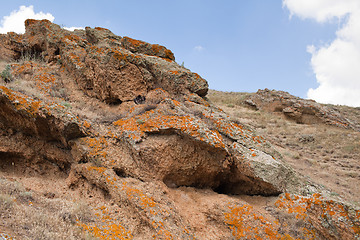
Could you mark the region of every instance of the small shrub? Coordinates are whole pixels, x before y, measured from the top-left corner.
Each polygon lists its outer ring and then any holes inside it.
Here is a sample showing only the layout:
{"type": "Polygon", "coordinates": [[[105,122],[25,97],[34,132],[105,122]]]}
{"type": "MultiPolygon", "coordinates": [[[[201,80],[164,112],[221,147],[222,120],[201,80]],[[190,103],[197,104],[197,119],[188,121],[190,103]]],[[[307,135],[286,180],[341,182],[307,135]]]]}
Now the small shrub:
{"type": "Polygon", "coordinates": [[[298,140],[300,141],[298,142],[307,143],[314,142],[315,140],[314,136],[309,134],[304,134],[300,136],[298,140]]]}
{"type": "Polygon", "coordinates": [[[235,104],[228,104],[227,107],[232,108],[236,107],[233,105],[235,104]]]}
{"type": "Polygon", "coordinates": [[[352,154],[359,152],[359,148],[360,144],[353,143],[351,144],[350,144],[343,146],[343,151],[347,153],[352,154]]]}
{"type": "Polygon", "coordinates": [[[0,74],[2,79],[7,83],[11,82],[14,79],[11,73],[11,67],[10,65],[6,65],[5,69],[0,73],[2,74],[0,74]]]}
{"type": "Polygon", "coordinates": [[[32,61],[35,62],[44,63],[44,60],[41,54],[41,52],[31,51],[25,51],[24,53],[23,51],[18,61],[19,62],[21,63],[26,62],[32,61]]]}
{"type": "Polygon", "coordinates": [[[18,199],[22,202],[26,203],[34,201],[34,199],[32,195],[32,192],[26,191],[22,192],[21,191],[18,195],[18,199]]]}
{"type": "Polygon", "coordinates": [[[90,222],[93,220],[92,213],[91,209],[90,208],[86,203],[82,202],[79,202],[75,204],[73,208],[72,213],[71,215],[75,217],[75,219],[80,221],[83,222],[90,222]]]}
{"type": "Polygon", "coordinates": [[[137,119],[137,123],[140,124],[144,124],[145,122],[145,121],[141,119],[137,119]]]}
{"type": "Polygon", "coordinates": [[[71,104],[68,102],[64,101],[63,100],[62,105],[67,108],[71,108],[71,104]]]}
{"type": "Polygon", "coordinates": [[[65,100],[65,101],[69,100],[69,97],[66,89],[64,88],[62,88],[56,85],[52,85],[50,91],[50,95],[53,97],[61,98],[65,100]]]}
{"type": "Polygon", "coordinates": [[[1,211],[8,210],[12,208],[14,202],[11,196],[7,194],[0,194],[0,207],[1,211]]]}

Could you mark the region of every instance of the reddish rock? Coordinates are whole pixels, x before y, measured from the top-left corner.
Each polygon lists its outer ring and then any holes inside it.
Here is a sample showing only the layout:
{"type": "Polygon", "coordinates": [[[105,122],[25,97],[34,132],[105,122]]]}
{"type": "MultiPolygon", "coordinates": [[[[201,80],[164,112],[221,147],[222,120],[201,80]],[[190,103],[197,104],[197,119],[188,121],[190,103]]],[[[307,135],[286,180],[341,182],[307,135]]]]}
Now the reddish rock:
{"type": "MultiPolygon", "coordinates": [[[[17,60],[23,53],[31,55],[33,59],[12,64],[10,68],[15,79],[14,83],[0,82],[0,191],[7,179],[18,179],[36,194],[56,197],[49,202],[43,198],[34,198],[34,202],[24,201],[26,205],[17,200],[15,209],[32,207],[57,209],[60,197],[64,204],[69,199],[86,203],[92,209],[69,212],[57,216],[67,229],[76,227],[76,233],[70,233],[62,239],[81,239],[79,229],[87,239],[91,235],[100,239],[195,239],[226,239],[248,237],[260,239],[289,239],[290,235],[301,238],[307,236],[303,227],[311,232],[313,237],[323,239],[356,237],[360,225],[354,220],[360,213],[318,198],[310,198],[312,192],[328,193],[326,189],[309,181],[282,162],[281,157],[267,140],[257,134],[255,130],[243,124],[231,121],[229,116],[204,98],[208,89],[208,83],[197,74],[178,65],[170,51],[164,47],[114,35],[110,30],[99,28],[69,32],[46,20],[27,20],[25,35],[8,34],[0,36],[1,60],[17,60]],[[266,198],[266,209],[255,209],[246,202],[244,195],[261,195],[260,199],[266,198]],[[285,192],[308,196],[296,196],[292,202],[287,193],[284,199],[276,196],[285,192]],[[293,211],[287,208],[298,210],[308,218],[301,219],[292,215],[293,211]],[[321,210],[331,222],[330,226],[321,223],[321,210]],[[287,219],[292,219],[296,231],[282,223],[287,219]],[[311,204],[309,208],[301,208],[305,203],[311,204]],[[344,213],[348,218],[336,218],[344,213]],[[278,199],[278,206],[271,203],[278,199]]],[[[290,117],[306,122],[308,115],[319,119],[323,110],[298,101],[294,102],[284,93],[279,97],[275,94],[266,107],[280,111],[290,117]]],[[[16,212],[11,209],[0,213],[2,219],[19,239],[24,236],[34,240],[33,225],[13,227],[20,221],[16,212]]],[[[261,101],[255,97],[251,99],[253,106],[260,108],[267,98],[260,97],[261,101]]],[[[264,94],[273,94],[266,90],[264,94]]]]}
{"type": "Polygon", "coordinates": [[[127,37],[123,37],[121,42],[123,47],[128,50],[134,53],[139,53],[148,55],[152,56],[156,56],[173,61],[175,61],[175,58],[173,53],[169,50],[163,46],[156,44],[150,44],[143,41],[137,40],[127,37]]]}
{"type": "Polygon", "coordinates": [[[28,51],[49,61],[60,61],[75,78],[78,84],[86,94],[100,99],[109,103],[129,101],[139,95],[145,96],[150,90],[160,87],[173,94],[180,95],[192,92],[202,96],[206,95],[208,87],[207,82],[199,76],[173,62],[174,57],[171,51],[162,46],[143,42],[128,38],[122,38],[113,34],[109,30],[100,28],[81,30],[69,32],[48,21],[27,20],[23,51],[28,51]]]}

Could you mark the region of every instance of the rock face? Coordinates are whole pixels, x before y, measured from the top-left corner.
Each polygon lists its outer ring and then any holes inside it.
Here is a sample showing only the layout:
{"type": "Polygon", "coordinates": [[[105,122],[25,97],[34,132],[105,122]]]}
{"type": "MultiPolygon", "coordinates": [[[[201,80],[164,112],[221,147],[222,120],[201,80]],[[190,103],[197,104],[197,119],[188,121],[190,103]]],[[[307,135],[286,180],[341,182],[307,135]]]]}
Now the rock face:
{"type": "MultiPolygon", "coordinates": [[[[0,85],[0,123],[1,137],[0,150],[0,171],[9,175],[16,173],[31,176],[46,175],[47,171],[59,173],[59,182],[64,182],[65,188],[76,192],[91,205],[100,201],[111,206],[121,215],[121,221],[117,215],[108,216],[102,205],[99,215],[103,217],[94,226],[78,218],[77,226],[103,240],[114,236],[120,239],[149,239],[153,236],[160,239],[221,239],[241,236],[235,230],[243,223],[230,214],[222,216],[228,209],[224,199],[216,208],[200,213],[216,219],[209,225],[215,231],[208,236],[205,229],[195,227],[197,221],[188,216],[185,208],[181,211],[184,199],[178,199],[176,191],[185,194],[184,188],[194,189],[194,197],[206,188],[235,205],[240,205],[231,195],[251,195],[276,196],[285,192],[305,194],[320,188],[307,182],[281,161],[281,157],[266,140],[249,127],[234,122],[220,109],[206,101],[208,83],[197,74],[177,64],[173,53],[162,46],[115,35],[109,30],[101,28],[67,31],[46,20],[30,20],[25,21],[26,31],[25,35],[9,34],[0,36],[1,59],[20,62],[10,64],[12,74],[18,82],[0,85]],[[94,201],[95,194],[100,199],[94,201]],[[90,105],[93,109],[87,110],[90,105]]],[[[306,121],[305,114],[317,117],[324,113],[309,106],[290,104],[291,100],[278,100],[281,110],[290,116],[300,113],[299,120],[306,121]]],[[[256,230],[251,236],[268,237],[270,233],[280,238],[275,226],[267,230],[266,221],[259,221],[260,231],[256,230]]],[[[265,106],[259,99],[253,98],[254,106],[265,106]]],[[[63,196],[74,196],[65,191],[63,196]]],[[[315,231],[325,231],[321,226],[315,231]]]]}
{"type": "Polygon", "coordinates": [[[256,109],[260,109],[271,112],[278,112],[282,113],[287,117],[299,123],[308,124],[323,123],[340,127],[356,129],[355,125],[345,118],[337,111],[329,107],[322,105],[318,103],[313,100],[307,100],[303,99],[293,96],[286,92],[266,89],[262,90],[258,90],[257,94],[251,95],[247,100],[246,98],[245,103],[251,107],[256,109]]]}
{"type": "Polygon", "coordinates": [[[181,93],[195,93],[201,96],[205,96],[208,88],[207,82],[198,75],[180,66],[174,62],[174,56],[172,52],[164,47],[156,44],[154,45],[129,38],[116,36],[107,29],[99,28],[92,29],[88,28],[84,31],[76,31],[72,33],[62,29],[58,26],[44,20],[42,22],[26,20],[26,32],[24,38],[28,40],[24,51],[29,51],[36,55],[40,55],[49,61],[60,61],[65,68],[72,74],[78,84],[88,96],[92,96],[109,103],[118,103],[132,100],[139,95],[144,96],[151,90],[160,87],[174,95],[181,93]]]}
{"type": "MultiPolygon", "coordinates": [[[[108,30],[100,28],[88,28],[84,31],[69,32],[48,21],[26,20],[26,32],[16,45],[18,53],[28,53],[42,58],[51,63],[55,63],[66,69],[82,91],[87,95],[113,105],[120,105],[125,102],[132,102],[138,98],[142,104],[133,106],[129,111],[139,113],[126,116],[113,123],[114,132],[131,144],[134,150],[141,157],[133,159],[140,165],[142,175],[163,181],[171,186],[189,186],[231,189],[232,193],[260,194],[269,195],[278,194],[285,190],[286,182],[285,176],[289,175],[290,170],[285,167],[277,160],[267,153],[272,151],[263,139],[252,131],[229,121],[224,113],[212,107],[202,98],[207,92],[207,82],[198,75],[174,63],[174,54],[164,47],[147,43],[129,38],[116,36],[108,30]],[[276,169],[276,175],[281,181],[271,182],[255,171],[251,165],[255,162],[261,162],[272,169],[276,169]],[[154,94],[159,91],[163,93],[151,110],[143,109],[154,94]],[[186,149],[187,155],[179,154],[186,149]]],[[[32,129],[36,134],[53,136],[54,140],[64,138],[63,143],[65,143],[69,134],[65,130],[51,131],[51,117],[43,119],[36,117],[31,126],[24,126],[23,130],[32,129]]],[[[3,107],[4,122],[10,122],[18,126],[22,125],[16,121],[21,117],[7,118],[10,109],[3,107]]],[[[8,91],[4,88],[4,96],[8,91]]],[[[74,128],[80,128],[75,123],[74,128]]]]}

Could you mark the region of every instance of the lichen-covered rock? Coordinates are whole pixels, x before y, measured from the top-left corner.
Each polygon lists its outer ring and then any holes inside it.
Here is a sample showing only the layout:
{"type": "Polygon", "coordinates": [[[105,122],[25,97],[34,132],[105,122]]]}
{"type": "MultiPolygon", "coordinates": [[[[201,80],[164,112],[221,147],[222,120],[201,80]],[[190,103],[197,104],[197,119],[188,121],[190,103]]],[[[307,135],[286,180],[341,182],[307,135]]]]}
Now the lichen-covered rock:
{"type": "Polygon", "coordinates": [[[119,103],[132,100],[139,95],[143,96],[151,90],[160,87],[173,94],[180,95],[192,92],[202,96],[206,95],[208,87],[207,82],[197,74],[191,72],[175,63],[173,53],[164,47],[156,44],[151,44],[126,37],[122,38],[113,34],[109,30],[100,28],[92,29],[88,27],[84,30],[78,30],[74,32],[69,32],[46,20],[37,21],[28,19],[25,24],[26,28],[24,39],[23,52],[27,51],[51,61],[59,61],[74,76],[78,84],[86,94],[109,103],[119,103]]]}
{"type": "Polygon", "coordinates": [[[52,106],[48,106],[44,103],[23,94],[9,89],[3,86],[0,86],[0,120],[5,128],[11,128],[29,135],[38,137],[47,141],[58,141],[67,147],[70,140],[85,136],[79,125],[77,119],[69,113],[63,112],[63,114],[59,114],[54,111],[61,111],[64,107],[54,102],[52,106]]]}
{"type": "MultiPolygon", "coordinates": [[[[42,190],[58,185],[56,196],[88,203],[95,213],[91,220],[66,212],[60,218],[86,233],[101,239],[240,239],[244,237],[259,239],[288,239],[309,236],[297,227],[295,232],[284,224],[285,219],[293,219],[294,226],[305,226],[314,238],[346,238],[357,237],[359,233],[359,211],[350,212],[346,207],[315,197],[293,195],[295,202],[288,193],[307,195],[314,192],[327,193],[326,189],[312,183],[285,164],[269,142],[250,127],[230,120],[226,113],[206,100],[208,83],[197,74],[177,64],[171,51],[161,46],[114,35],[109,29],[91,28],[69,32],[46,20],[26,20],[26,34],[20,35],[11,33],[0,36],[0,60],[18,60],[25,54],[31,57],[8,65],[15,82],[0,82],[0,174],[12,179],[17,177],[32,189],[31,180],[42,190]],[[266,197],[266,209],[255,210],[239,196],[246,194],[266,197]],[[331,224],[320,224],[319,217],[332,220],[331,224]],[[292,216],[292,208],[300,211],[300,218],[292,216]],[[286,193],[284,198],[280,197],[276,203],[274,199],[281,193],[286,193]]],[[[321,111],[297,103],[289,104],[277,99],[284,114],[296,116],[300,119],[309,112],[315,116],[321,115],[321,111]]],[[[20,227],[10,233],[36,239],[28,229],[20,227]]],[[[252,101],[252,106],[261,106],[255,97],[252,101]]],[[[54,196],[55,193],[41,192],[41,196],[54,196]]],[[[46,200],[36,201],[37,210],[46,200]]],[[[33,202],[26,202],[27,206],[32,206],[33,202]]]]}
{"type": "Polygon", "coordinates": [[[11,32],[7,34],[0,34],[0,58],[6,60],[11,60],[20,58],[24,46],[23,41],[23,35],[17,34],[13,32],[11,32]]]}
{"type": "Polygon", "coordinates": [[[163,46],[156,44],[150,44],[143,41],[137,40],[127,37],[123,37],[121,42],[123,47],[128,50],[134,53],[140,53],[153,56],[157,56],[166,59],[173,61],[175,61],[175,59],[174,54],[163,46]]]}
{"type": "Polygon", "coordinates": [[[252,95],[247,99],[245,101],[246,104],[253,108],[273,112],[279,112],[283,114],[290,119],[294,120],[298,123],[311,124],[319,123],[323,123],[340,127],[347,128],[356,129],[357,127],[344,117],[337,111],[328,106],[321,105],[313,100],[308,100],[293,96],[286,92],[266,89],[264,90],[259,90],[256,94],[252,95]]]}

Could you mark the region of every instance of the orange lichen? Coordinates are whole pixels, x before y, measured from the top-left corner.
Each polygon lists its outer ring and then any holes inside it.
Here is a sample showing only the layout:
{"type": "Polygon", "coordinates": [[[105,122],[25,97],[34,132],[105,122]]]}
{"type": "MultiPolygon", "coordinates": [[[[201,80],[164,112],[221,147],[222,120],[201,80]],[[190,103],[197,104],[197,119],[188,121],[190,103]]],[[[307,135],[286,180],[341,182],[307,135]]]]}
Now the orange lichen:
{"type": "Polygon", "coordinates": [[[95,171],[99,173],[103,173],[107,170],[106,169],[105,167],[101,167],[89,166],[87,169],[90,171],[95,171]]]}
{"type": "Polygon", "coordinates": [[[72,63],[75,67],[77,69],[84,68],[86,66],[81,60],[79,56],[80,55],[78,55],[74,53],[69,53],[68,55],[67,53],[67,58],[71,64],[72,63]]]}
{"type": "Polygon", "coordinates": [[[91,124],[85,120],[83,124],[84,127],[86,128],[90,128],[91,126],[91,124]]]}
{"type": "Polygon", "coordinates": [[[25,27],[29,27],[27,26],[32,25],[39,22],[44,23],[50,24],[51,23],[50,21],[45,19],[43,20],[27,19],[25,21],[25,27]]]}
{"type": "Polygon", "coordinates": [[[157,44],[152,44],[151,49],[152,47],[152,49],[155,54],[159,54],[161,51],[165,49],[166,48],[157,44]]]}
{"type": "Polygon", "coordinates": [[[128,61],[127,58],[126,54],[124,54],[118,51],[116,51],[113,56],[113,57],[119,61],[124,61],[124,62],[128,61]]]}
{"type": "Polygon", "coordinates": [[[195,73],[193,73],[197,79],[202,79],[199,74],[195,73]]]}
{"type": "MultiPolygon", "coordinates": [[[[277,232],[276,228],[278,228],[277,223],[272,223],[266,219],[261,215],[254,211],[253,207],[247,204],[240,206],[236,206],[230,207],[230,212],[225,213],[225,223],[229,225],[229,227],[232,231],[233,236],[237,239],[286,239],[277,232]]],[[[289,236],[287,239],[294,239],[289,236]]]]}
{"type": "Polygon", "coordinates": [[[122,190],[126,191],[127,196],[130,200],[134,198],[138,198],[142,209],[151,208],[156,206],[156,204],[153,199],[147,196],[139,190],[134,188],[129,187],[125,181],[123,184],[122,190]]]}
{"type": "Polygon", "coordinates": [[[0,86],[0,89],[14,105],[17,110],[23,110],[33,116],[34,116],[38,113],[41,106],[41,102],[33,99],[23,94],[9,89],[3,86],[0,86]]]}
{"type": "Polygon", "coordinates": [[[86,231],[90,232],[93,236],[99,238],[97,239],[116,240],[129,240],[133,238],[131,232],[126,230],[123,226],[118,223],[113,219],[109,216],[109,212],[107,211],[106,207],[102,206],[102,207],[97,209],[99,212],[95,214],[96,216],[100,217],[100,222],[101,220],[102,224],[98,226],[96,225],[90,226],[78,220],[77,221],[77,225],[81,227],[84,231],[86,231]]]}
{"type": "Polygon", "coordinates": [[[339,229],[352,229],[354,235],[359,234],[360,222],[360,216],[358,213],[359,211],[352,212],[347,209],[341,204],[335,202],[331,200],[325,200],[320,194],[316,193],[309,197],[293,195],[287,193],[280,197],[275,204],[279,209],[283,209],[287,212],[294,215],[298,219],[300,219],[308,223],[307,235],[313,239],[316,239],[315,229],[312,227],[317,225],[314,222],[314,218],[309,216],[314,215],[321,219],[326,219],[327,221],[332,223],[332,227],[339,229]]]}
{"type": "Polygon", "coordinates": [[[1,229],[0,231],[0,238],[6,240],[15,240],[13,237],[8,234],[1,232],[1,229]]]}
{"type": "MultiPolygon", "coordinates": [[[[121,181],[121,184],[115,177],[111,177],[104,167],[97,167],[89,166],[86,170],[92,171],[97,174],[99,174],[102,179],[105,179],[105,183],[109,185],[114,188],[124,192],[127,199],[134,203],[141,208],[142,212],[146,216],[151,220],[151,224],[154,229],[157,233],[155,237],[162,239],[173,239],[171,232],[167,228],[164,222],[169,214],[168,210],[163,210],[154,199],[146,194],[140,190],[132,186],[125,181],[121,181]]],[[[130,232],[126,231],[124,227],[115,223],[111,218],[108,213],[107,209],[103,206],[96,210],[101,210],[95,215],[101,218],[105,225],[99,226],[87,226],[86,224],[78,222],[78,225],[82,227],[85,230],[91,232],[95,236],[101,239],[112,239],[113,235],[109,235],[109,230],[111,229],[115,231],[119,236],[113,239],[131,239],[131,235],[130,232]],[[111,225],[114,228],[110,228],[111,225]],[[121,238],[121,236],[125,238],[121,238]]],[[[184,227],[183,231],[190,235],[188,230],[184,227]]]]}
{"type": "Polygon", "coordinates": [[[68,35],[64,36],[64,40],[68,40],[72,42],[78,42],[83,40],[79,37],[79,36],[71,34],[72,35],[68,35]]]}
{"type": "Polygon", "coordinates": [[[108,53],[109,51],[109,49],[102,47],[98,47],[94,45],[91,45],[93,46],[89,46],[91,47],[87,49],[91,51],[90,52],[97,56],[98,55],[104,55],[108,53]]]}
{"type": "Polygon", "coordinates": [[[172,53],[173,52],[167,49],[165,49],[165,56],[166,60],[174,60],[174,54],[172,53]]]}
{"type": "Polygon", "coordinates": [[[32,73],[32,77],[31,80],[35,83],[35,87],[44,94],[49,94],[51,89],[56,87],[57,85],[58,87],[58,81],[54,74],[51,72],[51,68],[42,66],[39,64],[35,62],[31,61],[28,61],[21,64],[12,64],[12,73],[14,76],[18,76],[22,77],[21,75],[25,74],[32,73]]]}
{"type": "Polygon", "coordinates": [[[175,75],[180,75],[182,73],[179,71],[171,71],[169,72],[175,75]]]}
{"type": "Polygon", "coordinates": [[[144,137],[146,132],[154,132],[158,131],[162,129],[175,129],[179,130],[183,133],[191,136],[201,141],[204,141],[216,147],[221,148],[225,148],[225,145],[221,136],[218,131],[212,130],[206,128],[202,129],[197,121],[193,117],[189,116],[183,116],[169,115],[164,113],[159,110],[151,110],[139,116],[126,119],[121,119],[115,122],[114,121],[114,125],[119,126],[121,131],[129,138],[135,142],[139,141],[144,137]]]}
{"type": "Polygon", "coordinates": [[[139,40],[133,39],[129,37],[126,37],[126,36],[122,38],[125,40],[135,47],[140,47],[142,45],[147,44],[144,42],[139,40]]]}
{"type": "Polygon", "coordinates": [[[96,30],[104,31],[108,31],[110,30],[102,27],[95,27],[96,30]]]}
{"type": "Polygon", "coordinates": [[[251,130],[247,129],[246,129],[241,125],[226,119],[215,117],[210,114],[203,113],[203,116],[209,119],[214,124],[221,134],[223,134],[230,138],[235,139],[241,139],[245,141],[249,141],[254,143],[257,144],[261,144],[266,142],[264,138],[262,136],[258,136],[254,134],[251,130]]]}
{"type": "Polygon", "coordinates": [[[88,151],[89,156],[94,157],[99,157],[103,159],[106,159],[107,155],[107,153],[104,149],[108,146],[108,144],[107,140],[103,137],[96,138],[87,137],[82,139],[82,140],[89,148],[89,153],[88,151]]]}

